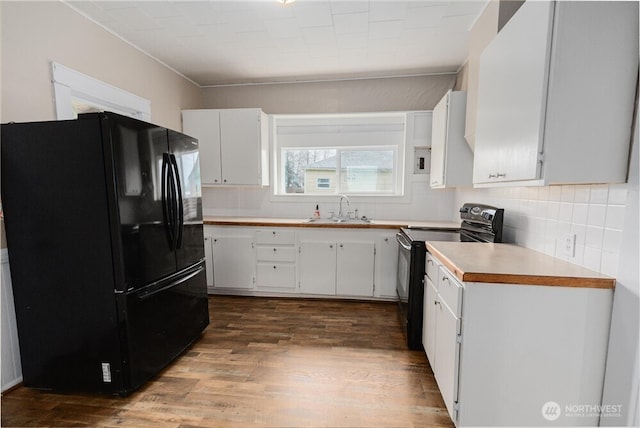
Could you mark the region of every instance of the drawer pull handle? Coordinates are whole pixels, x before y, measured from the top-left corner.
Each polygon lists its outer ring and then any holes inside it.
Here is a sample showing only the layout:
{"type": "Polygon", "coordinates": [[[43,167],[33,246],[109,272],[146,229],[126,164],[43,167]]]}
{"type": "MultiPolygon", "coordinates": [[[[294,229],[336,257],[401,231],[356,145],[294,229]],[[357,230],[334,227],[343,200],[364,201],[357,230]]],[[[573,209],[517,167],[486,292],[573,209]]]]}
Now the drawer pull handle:
{"type": "Polygon", "coordinates": [[[449,278],[445,276],[443,276],[442,279],[443,281],[447,280],[445,281],[449,281],[449,278]]]}

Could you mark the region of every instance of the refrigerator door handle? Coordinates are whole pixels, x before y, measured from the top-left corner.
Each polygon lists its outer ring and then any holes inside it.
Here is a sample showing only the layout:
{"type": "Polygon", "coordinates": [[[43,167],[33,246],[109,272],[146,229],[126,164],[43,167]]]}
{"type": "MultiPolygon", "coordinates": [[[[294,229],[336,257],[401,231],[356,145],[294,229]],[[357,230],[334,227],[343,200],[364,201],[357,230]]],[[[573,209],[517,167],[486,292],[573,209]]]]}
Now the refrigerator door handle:
{"type": "Polygon", "coordinates": [[[162,172],[162,181],[161,185],[162,189],[162,198],[163,220],[170,250],[173,250],[173,245],[174,239],[173,234],[171,200],[171,191],[170,187],[171,177],[170,179],[171,172],[168,168],[170,165],[168,153],[163,153],[162,172]]]}
{"type": "Polygon", "coordinates": [[[179,278],[159,288],[148,291],[147,290],[139,292],[137,296],[140,300],[147,299],[157,294],[179,285],[189,280],[202,272],[205,268],[201,265],[195,270],[185,276],[179,278]]]}
{"type": "Polygon", "coordinates": [[[182,246],[182,241],[184,225],[184,213],[182,192],[180,176],[175,155],[170,153],[171,164],[174,170],[175,177],[175,181],[177,193],[177,199],[174,201],[177,206],[177,217],[175,226],[176,232],[176,249],[180,249],[182,246]]]}

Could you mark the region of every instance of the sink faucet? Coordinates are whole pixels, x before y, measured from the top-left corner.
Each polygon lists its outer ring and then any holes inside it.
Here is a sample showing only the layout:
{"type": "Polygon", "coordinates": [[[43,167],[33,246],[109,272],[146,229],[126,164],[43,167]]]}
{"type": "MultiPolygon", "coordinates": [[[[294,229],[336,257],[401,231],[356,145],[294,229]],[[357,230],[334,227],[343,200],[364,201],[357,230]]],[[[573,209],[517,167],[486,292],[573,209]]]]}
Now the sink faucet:
{"type": "Polygon", "coordinates": [[[345,195],[341,195],[340,197],[339,204],[339,209],[338,218],[345,218],[349,216],[349,212],[350,204],[349,198],[345,195]],[[345,213],[342,206],[343,200],[346,200],[347,206],[347,210],[345,215],[345,213]]]}

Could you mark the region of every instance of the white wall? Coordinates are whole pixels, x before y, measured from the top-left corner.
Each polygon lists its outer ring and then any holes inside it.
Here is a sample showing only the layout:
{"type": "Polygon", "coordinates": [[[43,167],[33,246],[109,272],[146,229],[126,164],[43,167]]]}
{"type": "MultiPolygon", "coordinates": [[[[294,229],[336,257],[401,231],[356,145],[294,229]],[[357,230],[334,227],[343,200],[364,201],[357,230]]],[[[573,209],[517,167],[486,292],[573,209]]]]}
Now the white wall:
{"type": "Polygon", "coordinates": [[[31,121],[56,119],[51,79],[50,62],[54,61],[87,75],[151,101],[152,122],[178,130],[182,128],[180,110],[184,108],[199,108],[202,94],[200,88],[82,16],[60,1],[35,1],[31,2],[0,2],[1,16],[1,111],[1,121],[31,121]]]}
{"type": "Polygon", "coordinates": [[[327,81],[315,82],[209,87],[203,89],[203,100],[204,108],[229,108],[260,107],[268,114],[345,113],[417,110],[432,110],[448,89],[453,88],[456,80],[456,74],[417,76],[327,81]]]}
{"type": "Polygon", "coordinates": [[[22,376],[17,329],[15,319],[15,313],[9,263],[7,250],[3,248],[0,252],[0,304],[0,318],[2,341],[2,345],[0,351],[1,368],[0,375],[0,385],[2,392],[22,382],[22,376]]]}

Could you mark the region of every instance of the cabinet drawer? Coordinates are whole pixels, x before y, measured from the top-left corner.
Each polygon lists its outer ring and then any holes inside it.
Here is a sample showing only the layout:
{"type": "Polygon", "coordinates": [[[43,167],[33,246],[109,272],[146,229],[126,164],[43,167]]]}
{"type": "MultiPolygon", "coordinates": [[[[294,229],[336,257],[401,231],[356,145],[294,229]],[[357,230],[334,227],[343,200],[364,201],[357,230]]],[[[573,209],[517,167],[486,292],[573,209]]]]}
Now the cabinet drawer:
{"type": "Polygon", "coordinates": [[[260,287],[283,288],[295,288],[295,265],[291,264],[275,263],[257,263],[257,286],[260,287]]]}
{"type": "Polygon", "coordinates": [[[257,244],[268,244],[295,245],[295,232],[290,230],[256,230],[256,240],[257,244]]]}
{"type": "Polygon", "coordinates": [[[438,292],[441,297],[442,301],[444,301],[454,314],[458,318],[461,314],[462,285],[454,278],[441,266],[438,267],[438,292]]]}
{"type": "Polygon", "coordinates": [[[290,262],[295,262],[295,247],[291,246],[259,246],[257,249],[257,258],[259,261],[290,262]]]}
{"type": "Polygon", "coordinates": [[[426,256],[425,268],[427,277],[429,277],[437,289],[438,283],[438,267],[439,265],[435,258],[429,253],[427,253],[426,256]]]}

